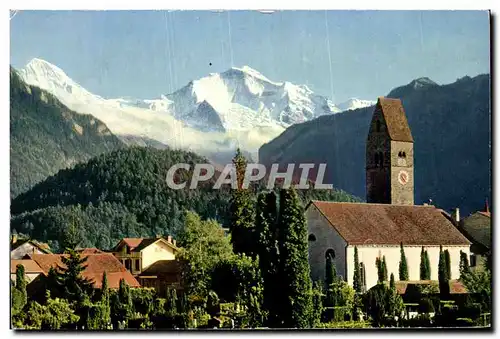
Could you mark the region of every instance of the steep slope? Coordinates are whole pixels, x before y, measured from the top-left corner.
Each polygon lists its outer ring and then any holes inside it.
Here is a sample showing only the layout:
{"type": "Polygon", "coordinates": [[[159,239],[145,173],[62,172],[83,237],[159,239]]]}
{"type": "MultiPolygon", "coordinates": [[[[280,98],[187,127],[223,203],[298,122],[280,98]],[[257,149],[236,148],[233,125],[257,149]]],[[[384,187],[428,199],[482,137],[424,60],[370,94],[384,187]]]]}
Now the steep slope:
{"type": "MultiPolygon", "coordinates": [[[[207,163],[206,159],[193,153],[168,149],[160,150],[149,148],[132,147],[105,154],[91,159],[86,163],[78,164],[72,169],[64,170],[36,185],[29,191],[20,195],[12,201],[11,208],[12,215],[11,228],[40,240],[52,242],[57,249],[57,243],[70,223],[77,227],[82,246],[104,248],[108,248],[123,237],[153,236],[157,234],[175,234],[183,224],[184,210],[194,210],[204,218],[214,218],[227,227],[229,199],[229,189],[212,190],[216,177],[194,189],[173,190],[168,187],[165,180],[167,171],[173,164],[184,163],[207,163]]],[[[301,193],[304,202],[314,198],[339,201],[353,201],[353,197],[345,193],[334,190],[306,190],[301,193]]],[[[190,179],[192,171],[179,171],[177,178],[190,179]]]]}
{"type": "MultiPolygon", "coordinates": [[[[431,199],[437,205],[448,210],[460,206],[463,216],[482,207],[486,198],[491,198],[491,171],[490,79],[488,75],[480,75],[473,78],[465,77],[452,84],[440,86],[428,79],[418,79],[405,86],[400,87],[392,91],[388,96],[402,99],[415,142],[415,203],[420,204],[431,199]]],[[[259,152],[259,162],[268,165],[275,162],[282,165],[290,163],[327,163],[327,181],[337,187],[357,196],[365,197],[365,145],[369,124],[373,111],[373,106],[345,113],[321,117],[312,121],[292,126],[274,140],[262,146],[259,152]]]]}
{"type": "Polygon", "coordinates": [[[79,114],[70,110],[51,94],[34,86],[30,86],[23,82],[15,71],[11,67],[10,74],[10,146],[11,196],[15,196],[31,187],[38,182],[64,168],[70,167],[76,163],[87,160],[93,156],[123,147],[123,143],[111,133],[105,124],[92,116],[79,114]]]}

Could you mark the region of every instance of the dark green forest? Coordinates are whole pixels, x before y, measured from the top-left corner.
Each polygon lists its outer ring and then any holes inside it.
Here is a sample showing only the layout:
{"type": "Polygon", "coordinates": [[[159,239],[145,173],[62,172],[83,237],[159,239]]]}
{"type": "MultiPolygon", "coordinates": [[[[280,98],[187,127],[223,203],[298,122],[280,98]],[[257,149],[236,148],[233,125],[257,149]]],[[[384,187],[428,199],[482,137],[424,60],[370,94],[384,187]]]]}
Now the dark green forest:
{"type": "MultiPolygon", "coordinates": [[[[59,243],[69,225],[74,225],[82,242],[80,246],[87,247],[110,248],[122,237],[141,237],[170,234],[176,235],[183,224],[184,210],[196,211],[203,219],[215,219],[225,227],[229,227],[228,213],[230,197],[230,187],[223,187],[219,190],[212,189],[216,177],[199,185],[198,189],[173,190],[168,187],[165,179],[168,169],[173,165],[179,163],[207,163],[206,159],[193,153],[169,149],[161,150],[150,148],[130,147],[101,155],[67,169],[62,170],[12,200],[11,209],[12,216],[11,227],[15,232],[26,234],[41,241],[48,241],[56,251],[59,247],[59,243]]],[[[342,201],[352,201],[357,199],[341,191],[310,189],[298,192],[303,203],[311,199],[342,201]]],[[[179,170],[179,175],[188,180],[192,173],[179,170]]],[[[254,187],[251,195],[256,200],[255,193],[261,189],[254,187]]]]}

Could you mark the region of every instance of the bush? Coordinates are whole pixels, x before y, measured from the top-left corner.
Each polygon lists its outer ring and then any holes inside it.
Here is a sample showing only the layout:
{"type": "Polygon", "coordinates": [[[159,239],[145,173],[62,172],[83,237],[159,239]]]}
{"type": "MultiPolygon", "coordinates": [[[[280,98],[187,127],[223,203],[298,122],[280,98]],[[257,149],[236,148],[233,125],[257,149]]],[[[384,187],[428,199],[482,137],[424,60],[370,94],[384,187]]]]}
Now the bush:
{"type": "Polygon", "coordinates": [[[338,322],[351,321],[352,319],[352,307],[342,306],[337,306],[333,307],[329,307],[325,308],[324,314],[323,317],[325,323],[334,322],[338,322]]]}
{"type": "Polygon", "coordinates": [[[426,298],[424,298],[420,301],[418,311],[420,313],[434,313],[435,311],[433,303],[430,299],[426,298]]]}
{"type": "Polygon", "coordinates": [[[321,323],[318,327],[318,328],[331,329],[338,329],[357,328],[370,328],[370,323],[367,321],[342,321],[338,322],[332,321],[333,322],[321,323]]]}

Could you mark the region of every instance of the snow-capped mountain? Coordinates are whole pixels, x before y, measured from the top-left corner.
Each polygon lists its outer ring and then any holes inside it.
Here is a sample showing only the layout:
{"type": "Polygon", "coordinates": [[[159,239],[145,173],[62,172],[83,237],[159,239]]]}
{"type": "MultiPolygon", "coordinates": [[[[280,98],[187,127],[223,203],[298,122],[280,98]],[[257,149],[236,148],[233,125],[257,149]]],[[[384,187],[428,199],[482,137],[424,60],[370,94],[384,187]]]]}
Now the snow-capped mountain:
{"type": "Polygon", "coordinates": [[[370,101],[352,99],[338,107],[325,97],[314,94],[307,86],[293,84],[289,82],[273,82],[251,67],[232,68],[222,73],[213,73],[200,79],[192,81],[174,93],[162,95],[157,99],[133,99],[125,98],[107,99],[89,92],[65,74],[63,70],[41,59],[34,59],[24,68],[18,72],[26,83],[45,89],[54,95],[72,110],[93,115],[105,123],[114,134],[128,140],[154,140],[173,147],[189,149],[208,156],[212,154],[224,152],[233,152],[235,147],[240,147],[255,155],[260,146],[274,138],[290,125],[310,120],[325,114],[337,113],[347,109],[371,105],[370,101]]]}
{"type": "Polygon", "coordinates": [[[366,107],[371,106],[376,104],[376,101],[364,100],[358,99],[356,98],[352,98],[342,103],[336,105],[342,111],[346,111],[353,110],[366,107]]]}

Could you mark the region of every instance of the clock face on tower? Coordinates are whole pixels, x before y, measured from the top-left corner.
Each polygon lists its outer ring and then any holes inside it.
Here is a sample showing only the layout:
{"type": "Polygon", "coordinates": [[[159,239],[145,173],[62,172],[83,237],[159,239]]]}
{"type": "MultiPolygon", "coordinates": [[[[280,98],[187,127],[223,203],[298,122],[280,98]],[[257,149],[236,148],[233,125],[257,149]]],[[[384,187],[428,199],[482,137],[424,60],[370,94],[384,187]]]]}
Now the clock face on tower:
{"type": "Polygon", "coordinates": [[[401,170],[398,175],[398,180],[401,185],[405,185],[409,182],[410,178],[409,177],[409,173],[403,170],[401,170]]]}

